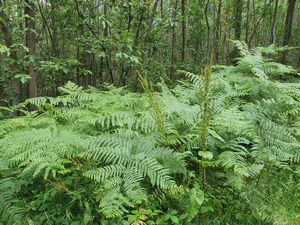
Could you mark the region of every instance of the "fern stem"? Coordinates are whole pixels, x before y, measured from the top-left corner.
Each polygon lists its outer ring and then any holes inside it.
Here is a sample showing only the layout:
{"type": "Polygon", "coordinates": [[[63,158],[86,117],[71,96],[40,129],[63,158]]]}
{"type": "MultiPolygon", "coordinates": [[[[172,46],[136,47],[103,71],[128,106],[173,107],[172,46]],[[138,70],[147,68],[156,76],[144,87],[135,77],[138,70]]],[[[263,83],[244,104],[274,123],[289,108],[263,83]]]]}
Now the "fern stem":
{"type": "MultiPolygon", "coordinates": [[[[209,94],[210,88],[210,84],[212,77],[212,71],[211,66],[208,66],[204,68],[202,72],[203,76],[203,88],[202,92],[203,96],[202,114],[202,118],[200,122],[200,130],[199,135],[200,145],[200,149],[203,151],[207,151],[208,146],[207,145],[208,130],[210,121],[210,113],[209,109],[210,103],[210,98],[209,94]]],[[[202,159],[199,168],[199,170],[200,178],[203,190],[205,189],[206,183],[206,171],[205,166],[203,162],[203,160],[202,159]]]]}
{"type": "Polygon", "coordinates": [[[147,79],[142,77],[140,73],[137,70],[138,76],[138,78],[142,87],[147,94],[149,98],[149,102],[151,107],[153,108],[154,112],[152,115],[153,118],[156,122],[158,126],[159,131],[162,136],[167,142],[168,144],[168,140],[166,136],[166,129],[164,123],[164,119],[163,114],[158,104],[154,94],[154,91],[151,84],[147,81],[147,79]]]}

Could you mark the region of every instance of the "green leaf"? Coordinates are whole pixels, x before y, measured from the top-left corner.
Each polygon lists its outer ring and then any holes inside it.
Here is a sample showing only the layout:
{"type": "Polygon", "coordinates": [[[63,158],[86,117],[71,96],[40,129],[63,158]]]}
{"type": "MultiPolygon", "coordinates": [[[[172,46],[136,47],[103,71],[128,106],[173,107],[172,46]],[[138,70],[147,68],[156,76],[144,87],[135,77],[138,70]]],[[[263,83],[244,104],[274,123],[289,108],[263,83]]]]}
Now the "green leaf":
{"type": "Polygon", "coordinates": [[[65,74],[67,74],[69,71],[67,68],[63,67],[62,69],[65,74]]]}
{"type": "Polygon", "coordinates": [[[8,57],[10,54],[10,49],[5,45],[0,44],[0,53],[6,54],[8,57]]]}
{"type": "Polygon", "coordinates": [[[216,131],[210,129],[209,132],[210,135],[218,140],[222,142],[226,142],[225,141],[216,131]]]}
{"type": "Polygon", "coordinates": [[[87,224],[92,221],[92,219],[91,210],[88,202],[84,202],[85,208],[84,212],[84,216],[83,220],[84,224],[87,224]]]}
{"type": "Polygon", "coordinates": [[[236,175],[231,173],[227,174],[227,182],[224,184],[230,186],[237,190],[241,190],[242,189],[244,185],[244,181],[241,176],[236,175]]]}
{"type": "Polygon", "coordinates": [[[201,211],[200,209],[201,214],[204,214],[210,212],[214,212],[214,208],[211,206],[205,206],[201,207],[201,211]]]}
{"type": "Polygon", "coordinates": [[[213,153],[209,151],[198,151],[198,155],[202,157],[204,159],[210,160],[213,159],[213,153]]]}
{"type": "Polygon", "coordinates": [[[174,216],[171,216],[170,220],[171,218],[171,220],[174,224],[178,224],[179,222],[179,221],[178,217],[174,216]]]}
{"type": "Polygon", "coordinates": [[[15,77],[15,78],[20,80],[21,82],[21,83],[25,84],[27,81],[31,79],[31,78],[28,74],[22,73],[18,73],[20,74],[16,74],[15,77]]]}
{"type": "Polygon", "coordinates": [[[196,216],[200,209],[202,204],[203,204],[205,198],[204,197],[204,192],[198,187],[193,187],[189,192],[189,203],[187,207],[187,217],[188,221],[190,221],[196,216]]]}

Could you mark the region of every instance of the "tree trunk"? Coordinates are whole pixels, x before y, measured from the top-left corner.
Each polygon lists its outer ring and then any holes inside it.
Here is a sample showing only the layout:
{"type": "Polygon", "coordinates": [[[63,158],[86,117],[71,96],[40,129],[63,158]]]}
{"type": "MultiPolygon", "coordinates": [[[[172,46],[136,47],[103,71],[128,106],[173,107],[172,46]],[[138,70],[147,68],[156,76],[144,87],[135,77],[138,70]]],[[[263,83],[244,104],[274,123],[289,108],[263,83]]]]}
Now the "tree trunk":
{"type": "Polygon", "coordinates": [[[172,20],[173,23],[172,28],[172,38],[171,55],[171,72],[170,77],[173,78],[174,76],[175,69],[175,65],[174,65],[176,61],[175,56],[176,37],[175,22],[176,16],[177,14],[178,0],[176,0],[173,11],[172,20]]]}
{"type": "Polygon", "coordinates": [[[186,56],[186,0],[181,0],[181,5],[182,21],[182,43],[181,56],[182,64],[185,60],[186,56]]]}
{"type": "MultiPolygon", "coordinates": [[[[106,64],[107,74],[108,72],[110,79],[110,81],[113,85],[115,82],[115,80],[113,75],[112,70],[109,65],[110,65],[111,59],[111,52],[108,50],[106,53],[106,64]]],[[[107,22],[105,22],[104,35],[105,38],[108,38],[109,34],[109,27],[107,22]]],[[[105,18],[107,18],[108,12],[108,6],[106,2],[105,2],[103,6],[103,13],[105,18]]]]}
{"type": "Polygon", "coordinates": [[[53,50],[53,51],[57,58],[59,55],[59,53],[56,47],[57,47],[55,42],[55,38],[54,40],[53,35],[46,18],[45,17],[41,4],[38,1],[38,6],[40,14],[42,18],[44,24],[46,28],[50,38],[51,43],[53,50]]]}
{"type": "Polygon", "coordinates": [[[243,0],[235,0],[235,11],[234,22],[235,38],[236,40],[240,40],[241,38],[241,32],[242,16],[243,0]]]}
{"type": "MultiPolygon", "coordinates": [[[[33,2],[29,0],[26,0],[25,13],[27,16],[25,20],[26,32],[26,46],[27,46],[29,50],[29,54],[32,58],[35,54],[36,48],[35,41],[36,43],[35,32],[35,7],[33,2]]],[[[36,72],[34,69],[34,64],[33,66],[32,64],[28,66],[28,73],[30,77],[27,88],[27,97],[29,98],[33,98],[37,96],[37,77],[36,72]]]]}
{"type": "Polygon", "coordinates": [[[0,84],[0,106],[4,106],[5,105],[4,96],[4,88],[2,82],[0,84]]]}
{"type": "MultiPolygon", "coordinates": [[[[284,35],[283,40],[283,45],[285,46],[290,44],[291,35],[292,31],[292,27],[293,19],[295,8],[296,0],[288,0],[288,5],[286,14],[285,27],[284,35]]],[[[282,55],[282,57],[281,61],[283,64],[286,63],[286,58],[287,54],[285,50],[282,55]]]]}
{"type": "Polygon", "coordinates": [[[246,21],[245,28],[246,26],[245,33],[245,42],[248,43],[249,34],[249,30],[250,14],[250,1],[252,0],[247,0],[247,4],[246,15],[246,21]]]}
{"type": "Polygon", "coordinates": [[[275,3],[274,9],[274,13],[273,18],[271,24],[271,36],[270,40],[271,44],[274,44],[276,41],[276,24],[277,16],[278,8],[278,4],[279,0],[276,0],[275,3]]]}
{"type": "Polygon", "coordinates": [[[131,0],[129,0],[128,3],[128,23],[127,28],[128,32],[129,32],[131,28],[132,18],[133,20],[132,9],[131,0]]]}
{"type": "Polygon", "coordinates": [[[163,18],[164,14],[164,4],[163,0],[161,0],[160,4],[161,18],[163,18]]]}
{"type": "Polygon", "coordinates": [[[210,27],[208,17],[209,4],[210,2],[211,1],[207,0],[204,13],[205,14],[205,18],[207,30],[207,63],[209,63],[210,55],[210,50],[211,52],[210,47],[210,27]]]}
{"type": "Polygon", "coordinates": [[[215,54],[215,58],[217,64],[219,60],[219,54],[220,40],[222,27],[221,26],[221,21],[222,5],[222,0],[219,0],[218,3],[217,15],[216,28],[216,35],[215,33],[216,38],[216,42],[215,47],[216,45],[215,54]]]}

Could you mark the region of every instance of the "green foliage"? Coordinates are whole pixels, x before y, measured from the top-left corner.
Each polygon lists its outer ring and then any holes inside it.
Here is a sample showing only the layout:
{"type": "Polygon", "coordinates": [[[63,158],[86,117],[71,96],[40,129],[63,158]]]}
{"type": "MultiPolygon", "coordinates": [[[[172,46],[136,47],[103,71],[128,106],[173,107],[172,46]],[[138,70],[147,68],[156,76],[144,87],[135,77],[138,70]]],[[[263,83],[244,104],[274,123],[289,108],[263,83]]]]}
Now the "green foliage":
{"type": "Polygon", "coordinates": [[[0,44],[0,53],[2,54],[6,54],[8,57],[10,54],[10,50],[6,45],[0,44]]]}
{"type": "Polygon", "coordinates": [[[238,59],[238,65],[236,68],[236,72],[246,72],[250,71],[254,75],[262,79],[266,79],[268,76],[285,75],[285,74],[298,73],[295,69],[290,66],[285,65],[275,62],[271,59],[264,56],[266,55],[270,56],[277,55],[278,52],[290,49],[286,47],[281,48],[274,46],[276,45],[271,45],[267,47],[258,47],[253,49],[249,49],[246,43],[236,40],[232,41],[240,53],[240,57],[238,59]]]}
{"type": "MultiPolygon", "coordinates": [[[[70,188],[65,186],[65,181],[77,175],[81,181],[79,186],[83,188],[86,183],[96,192],[93,201],[99,203],[99,214],[108,217],[119,217],[129,208],[147,201],[147,189],[148,185],[164,190],[177,186],[170,174],[182,173],[185,165],[182,153],[177,153],[167,147],[159,144],[160,138],[156,136],[157,126],[148,111],[147,97],[139,94],[128,93],[124,90],[111,87],[106,91],[98,91],[93,89],[85,91],[71,82],[59,89],[65,95],[55,98],[42,97],[34,99],[28,99],[25,103],[35,104],[39,109],[36,113],[10,120],[4,120],[1,126],[1,133],[2,137],[0,146],[3,157],[1,162],[6,163],[8,167],[17,169],[19,176],[18,182],[31,176],[32,181],[43,180],[45,186],[58,180],[62,180],[65,190],[70,188]]],[[[70,191],[75,198],[80,194],[75,191],[70,191]]]]}
{"type": "Polygon", "coordinates": [[[158,85],[161,91],[155,92],[145,78],[140,79],[146,93],[133,93],[124,88],[117,88],[113,86],[103,86],[101,90],[90,88],[86,90],[71,82],[59,88],[61,95],[57,97],[41,97],[29,99],[15,107],[2,109],[23,112],[23,116],[0,120],[0,221],[7,224],[97,224],[142,224],[298,224],[300,205],[298,204],[300,159],[299,146],[300,91],[298,83],[282,82],[275,74],[295,73],[291,70],[282,70],[283,65],[279,65],[277,73],[267,69],[259,77],[253,68],[268,68],[272,66],[264,58],[257,60],[265,50],[247,50],[243,44],[236,43],[241,45],[242,57],[237,66],[213,66],[208,82],[203,74],[198,75],[182,71],[188,79],[181,79],[174,88],[170,88],[163,82],[158,85]],[[26,109],[28,104],[36,105],[36,111],[30,113],[26,109]],[[205,186],[202,186],[205,177],[205,186]]]}

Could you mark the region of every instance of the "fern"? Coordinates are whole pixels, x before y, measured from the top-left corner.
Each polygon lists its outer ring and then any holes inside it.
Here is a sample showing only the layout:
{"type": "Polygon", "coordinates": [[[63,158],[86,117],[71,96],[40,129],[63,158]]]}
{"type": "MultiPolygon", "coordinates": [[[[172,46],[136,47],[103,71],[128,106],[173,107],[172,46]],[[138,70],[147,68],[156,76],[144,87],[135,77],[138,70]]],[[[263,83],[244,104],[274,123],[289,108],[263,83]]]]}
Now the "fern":
{"type": "Polygon", "coordinates": [[[23,181],[19,181],[18,179],[10,177],[8,177],[0,180],[0,210],[1,220],[5,221],[9,224],[18,224],[22,225],[25,220],[26,216],[27,209],[28,208],[24,207],[24,203],[17,195],[18,191],[20,190],[23,183],[26,183],[23,181]]]}
{"type": "Polygon", "coordinates": [[[28,100],[11,109],[24,112],[24,116],[0,120],[0,219],[6,224],[23,224],[26,220],[33,224],[43,224],[60,217],[58,224],[84,223],[80,217],[85,214],[92,225],[107,220],[119,224],[132,209],[155,207],[159,206],[162,210],[175,208],[184,215],[181,219],[186,223],[197,224],[214,215],[224,216],[223,209],[230,210],[245,204],[243,209],[260,221],[273,221],[280,216],[274,206],[278,203],[286,213],[294,213],[287,205],[294,205],[294,209],[298,209],[296,203],[284,201],[278,186],[294,184],[291,180],[283,179],[283,184],[275,185],[275,177],[285,178],[285,173],[295,177],[299,170],[300,157],[299,152],[300,87],[298,83],[288,83],[278,79],[281,75],[295,74],[294,69],[274,62],[266,58],[265,54],[275,54],[278,49],[274,46],[263,48],[249,49],[244,43],[235,41],[241,53],[237,66],[212,66],[212,75],[208,86],[202,76],[184,71],[180,71],[186,78],[179,81],[175,87],[170,88],[163,82],[156,86],[161,89],[156,93],[144,79],[140,78],[146,93],[133,93],[124,88],[105,86],[100,90],[92,88],[86,90],[70,82],[59,89],[61,96],[55,97],[40,97],[28,100]],[[199,163],[207,171],[205,192],[199,187],[199,163]],[[33,104],[37,106],[36,112],[27,112],[26,104],[33,104]],[[205,137],[200,139],[199,134],[200,127],[205,127],[205,137]],[[271,193],[277,201],[271,202],[265,198],[271,193]],[[203,120],[204,114],[210,115],[208,120],[203,120]],[[209,102],[205,111],[203,102],[209,102]],[[209,213],[213,205],[215,213],[209,213]],[[203,150],[209,157],[199,150],[203,150]],[[274,186],[268,188],[269,183],[274,186]]]}

